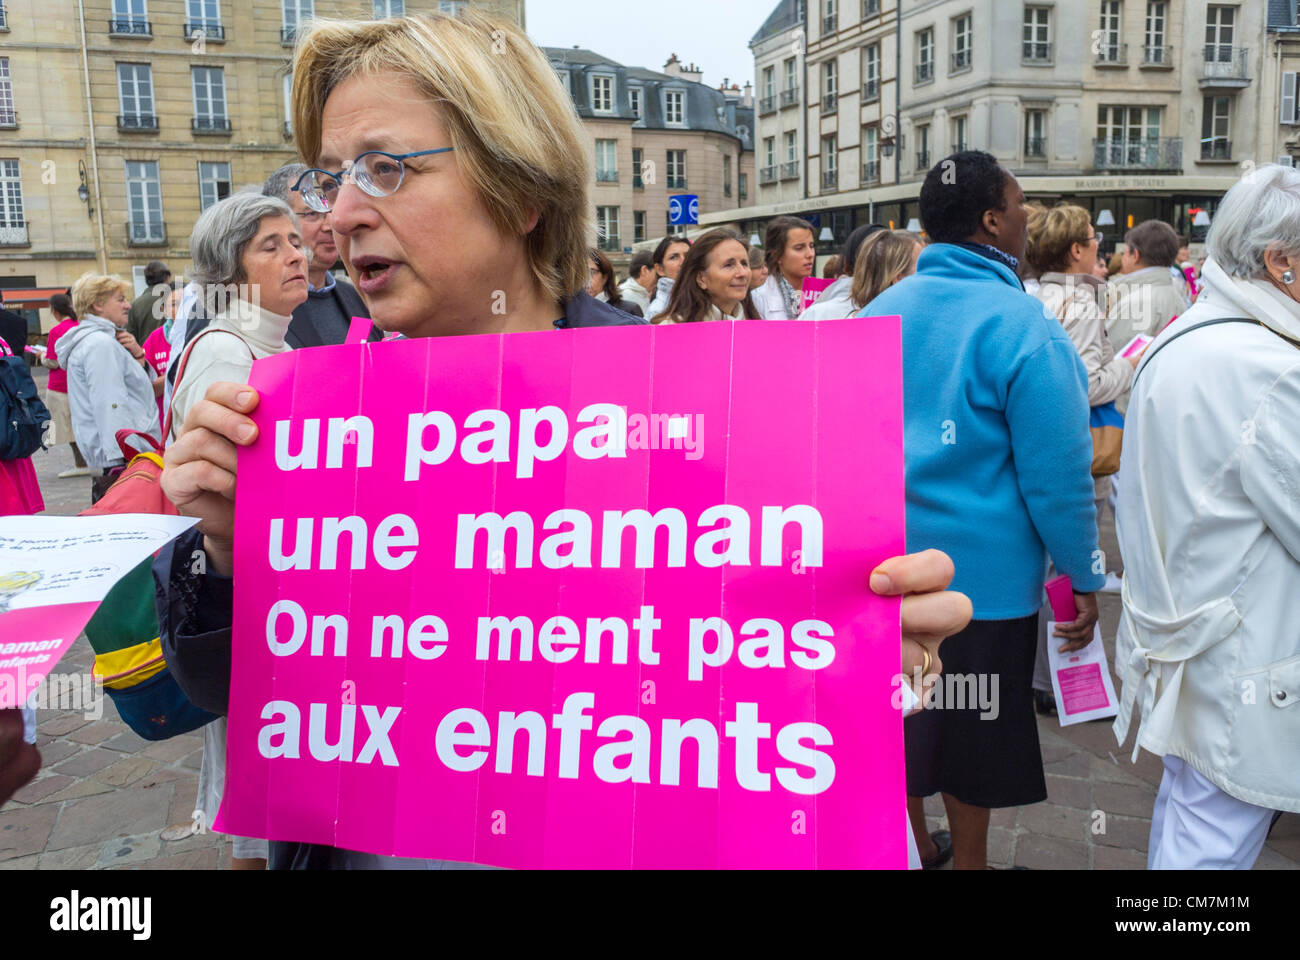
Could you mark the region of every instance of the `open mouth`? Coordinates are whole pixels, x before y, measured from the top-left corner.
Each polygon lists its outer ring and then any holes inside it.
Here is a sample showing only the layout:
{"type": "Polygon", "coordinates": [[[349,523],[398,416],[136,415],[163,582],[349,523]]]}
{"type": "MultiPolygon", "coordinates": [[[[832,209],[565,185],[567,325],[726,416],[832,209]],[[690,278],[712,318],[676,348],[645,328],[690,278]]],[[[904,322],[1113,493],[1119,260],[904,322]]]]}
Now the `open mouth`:
{"type": "Polygon", "coordinates": [[[357,271],[359,284],[363,292],[374,292],[383,287],[395,272],[399,264],[381,257],[363,256],[353,260],[353,266],[357,271]]]}

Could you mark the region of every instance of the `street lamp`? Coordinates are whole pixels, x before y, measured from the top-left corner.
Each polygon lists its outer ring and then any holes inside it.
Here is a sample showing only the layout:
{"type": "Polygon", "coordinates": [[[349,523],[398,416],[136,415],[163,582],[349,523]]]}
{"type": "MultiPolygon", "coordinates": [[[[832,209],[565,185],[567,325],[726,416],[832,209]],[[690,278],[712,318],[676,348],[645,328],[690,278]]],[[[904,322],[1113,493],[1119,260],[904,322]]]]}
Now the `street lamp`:
{"type": "Polygon", "coordinates": [[[918,234],[922,232],[922,225],[918,218],[913,217],[909,221],[906,228],[908,232],[914,233],[918,234]]]}
{"type": "Polygon", "coordinates": [[[90,202],[90,193],[87,183],[87,172],[83,161],[79,159],[78,166],[80,182],[77,190],[77,194],[80,200],[87,205],[88,212],[88,216],[93,220],[94,212],[93,207],[90,202]]]}
{"type": "Polygon", "coordinates": [[[751,234],[749,238],[749,242],[751,246],[761,246],[762,240],[756,232],[751,234]]]}
{"type": "Polygon", "coordinates": [[[829,227],[823,227],[819,236],[819,241],[823,243],[833,243],[835,238],[832,229],[829,227]]]}
{"type": "Polygon", "coordinates": [[[1202,209],[1195,214],[1193,221],[1193,225],[1197,227],[1208,227],[1212,224],[1210,216],[1206,210],[1202,209]]]}
{"type": "Polygon", "coordinates": [[[1097,222],[1097,226],[1114,226],[1115,222],[1114,215],[1110,209],[1102,209],[1098,215],[1097,222]]]}

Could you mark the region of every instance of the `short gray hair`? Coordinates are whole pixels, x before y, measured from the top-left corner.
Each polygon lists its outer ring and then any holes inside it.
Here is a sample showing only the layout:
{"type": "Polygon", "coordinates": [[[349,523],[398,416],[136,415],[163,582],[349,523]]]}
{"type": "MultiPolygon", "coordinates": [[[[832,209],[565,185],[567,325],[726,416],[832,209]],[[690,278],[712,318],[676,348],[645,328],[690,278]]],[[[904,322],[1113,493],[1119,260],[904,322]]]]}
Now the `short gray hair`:
{"type": "Polygon", "coordinates": [[[297,229],[298,221],[291,208],[282,200],[264,195],[253,190],[243,190],[208,207],[199,218],[190,237],[190,251],[193,262],[192,281],[204,286],[238,284],[246,281],[241,261],[247,246],[257,234],[261,220],[266,217],[284,216],[289,218],[297,229]]]}
{"type": "Polygon", "coordinates": [[[274,197],[283,201],[292,206],[290,195],[291,191],[303,174],[309,169],[306,164],[295,162],[280,167],[269,176],[263,185],[262,192],[265,196],[274,197]]]}
{"type": "Polygon", "coordinates": [[[1300,254],[1300,170],[1269,163],[1257,168],[1246,175],[1227,192],[1219,207],[1207,239],[1207,253],[1229,276],[1240,279],[1260,278],[1265,271],[1265,254],[1271,248],[1290,254],[1300,254]]]}

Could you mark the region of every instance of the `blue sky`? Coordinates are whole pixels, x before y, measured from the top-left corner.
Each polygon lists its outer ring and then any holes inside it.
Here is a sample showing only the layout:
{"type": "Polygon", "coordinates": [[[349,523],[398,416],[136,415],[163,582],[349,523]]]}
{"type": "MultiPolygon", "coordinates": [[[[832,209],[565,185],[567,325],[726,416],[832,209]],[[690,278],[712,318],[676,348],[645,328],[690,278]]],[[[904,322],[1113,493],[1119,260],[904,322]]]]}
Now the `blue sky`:
{"type": "Polygon", "coordinates": [[[777,0],[609,0],[594,3],[589,0],[526,0],[527,31],[538,45],[562,47],[583,46],[624,64],[659,70],[674,51],[685,64],[693,61],[704,71],[704,82],[717,88],[725,77],[743,87],[746,80],[753,81],[753,59],[747,43],[776,5],[777,0]]]}

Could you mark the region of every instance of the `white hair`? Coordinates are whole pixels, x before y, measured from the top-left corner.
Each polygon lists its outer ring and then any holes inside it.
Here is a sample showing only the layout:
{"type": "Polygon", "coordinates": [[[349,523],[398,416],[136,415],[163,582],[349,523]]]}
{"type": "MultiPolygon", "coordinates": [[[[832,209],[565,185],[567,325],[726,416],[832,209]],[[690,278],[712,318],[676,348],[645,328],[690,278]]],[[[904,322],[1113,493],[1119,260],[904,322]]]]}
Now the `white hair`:
{"type": "Polygon", "coordinates": [[[241,261],[248,244],[253,240],[264,217],[286,216],[298,229],[298,220],[290,207],[281,199],[265,196],[256,190],[242,190],[208,207],[200,216],[190,237],[190,250],[193,263],[192,279],[202,286],[236,284],[246,281],[241,261]]]}
{"type": "Polygon", "coordinates": [[[1207,253],[1229,276],[1240,279],[1259,278],[1265,271],[1265,254],[1270,249],[1300,256],[1300,170],[1269,163],[1257,168],[1246,175],[1228,191],[1220,205],[1207,239],[1207,253]]]}

